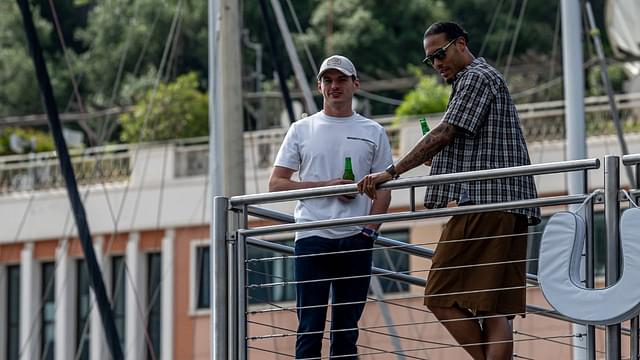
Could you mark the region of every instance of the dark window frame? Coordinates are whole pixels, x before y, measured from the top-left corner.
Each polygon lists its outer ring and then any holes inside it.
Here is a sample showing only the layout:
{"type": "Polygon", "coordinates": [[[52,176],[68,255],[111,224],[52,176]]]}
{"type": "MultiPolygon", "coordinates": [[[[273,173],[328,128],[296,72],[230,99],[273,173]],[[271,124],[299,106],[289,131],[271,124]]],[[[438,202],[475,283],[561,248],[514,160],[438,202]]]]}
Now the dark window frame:
{"type": "Polygon", "coordinates": [[[56,262],[43,262],[41,265],[41,294],[43,301],[41,312],[41,327],[40,336],[41,348],[41,359],[46,360],[53,360],[55,356],[55,311],[56,307],[55,303],[56,269],[56,262]]]}
{"type": "Polygon", "coordinates": [[[6,267],[7,279],[7,306],[6,310],[7,320],[7,328],[6,341],[6,351],[7,359],[17,359],[20,351],[20,314],[21,308],[20,300],[21,272],[20,265],[11,265],[6,267]]]}
{"type": "Polygon", "coordinates": [[[147,348],[147,359],[161,359],[162,310],[161,308],[162,298],[162,253],[159,252],[147,253],[147,311],[146,328],[149,338],[151,349],[147,348]],[[151,350],[152,348],[154,357],[151,356],[151,350]]]}

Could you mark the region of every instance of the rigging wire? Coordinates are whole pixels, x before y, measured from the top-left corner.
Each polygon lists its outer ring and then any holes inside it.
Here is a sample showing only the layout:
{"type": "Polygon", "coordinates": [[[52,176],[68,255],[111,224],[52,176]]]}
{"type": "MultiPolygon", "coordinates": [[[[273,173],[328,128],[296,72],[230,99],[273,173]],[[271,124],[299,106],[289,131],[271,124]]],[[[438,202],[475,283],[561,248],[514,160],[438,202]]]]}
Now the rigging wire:
{"type": "Polygon", "coordinates": [[[515,11],[516,0],[511,0],[511,6],[509,10],[508,16],[499,47],[496,62],[496,67],[501,61],[502,55],[507,38],[509,33],[509,29],[511,26],[512,19],[515,11]]]}
{"type": "MultiPolygon", "coordinates": [[[[295,24],[297,30],[300,35],[303,35],[304,33],[302,30],[296,11],[292,4],[291,0],[287,0],[287,4],[295,24]]],[[[318,74],[318,69],[316,64],[314,60],[308,45],[307,42],[302,42],[304,50],[310,65],[312,69],[314,74],[318,74]]]]}
{"type": "Polygon", "coordinates": [[[484,53],[484,51],[493,32],[498,16],[503,4],[504,0],[500,0],[498,4],[495,9],[493,16],[486,34],[484,37],[478,56],[482,57],[484,53]]]}
{"type": "Polygon", "coordinates": [[[508,57],[504,72],[504,78],[506,82],[509,77],[509,73],[511,66],[511,64],[513,57],[518,38],[522,23],[528,0],[524,0],[520,8],[520,12],[518,18],[515,30],[513,35],[508,57]]]}
{"type": "MultiPolygon", "coordinates": [[[[126,194],[128,193],[127,189],[130,184],[130,179],[129,179],[125,188],[125,194],[123,197],[118,217],[118,220],[122,212],[123,208],[126,198],[126,194]]],[[[68,213],[65,222],[64,229],[66,230],[63,231],[65,234],[70,232],[71,230],[68,225],[70,224],[69,219],[70,221],[70,213],[68,213]]],[[[139,295],[133,285],[134,295],[140,312],[140,302],[139,295]]],[[[30,333],[29,340],[24,343],[28,344],[30,340],[33,335],[35,323],[35,318],[33,323],[30,327],[30,333]]],[[[130,272],[125,261],[124,263],[126,272],[130,281],[132,281],[130,272]]],[[[84,201],[85,203],[88,196],[91,189],[92,188],[88,187],[84,195],[84,201]]],[[[144,166],[144,170],[142,176],[144,180],[146,174],[146,170],[147,166],[144,166]]],[[[144,336],[149,340],[149,336],[145,328],[144,331],[144,336]]],[[[65,289],[68,282],[64,278],[63,287],[65,289]]],[[[106,193],[106,189],[104,181],[102,183],[103,189],[105,189],[105,195],[106,193]]],[[[163,61],[165,60],[166,50],[165,46],[165,54],[163,54],[163,61]]],[[[94,168],[94,173],[98,166],[98,161],[94,168]]],[[[157,89],[157,85],[159,84],[159,81],[156,81],[155,89],[157,89]]],[[[177,6],[179,7],[183,1],[180,1],[177,6]]],[[[148,165],[148,155],[147,160],[144,165],[148,165]]],[[[147,125],[148,124],[143,124],[143,130],[147,125]]],[[[41,307],[44,300],[45,299],[41,299],[41,307]]],[[[162,70],[162,65],[159,72],[160,74],[162,70]]],[[[145,131],[141,131],[141,137],[144,132],[145,131]]],[[[111,207],[110,209],[111,214],[113,214],[111,207]]],[[[58,265],[58,262],[56,262],[56,269],[58,265]]],[[[177,14],[180,12],[178,11],[175,13],[177,14]]],[[[117,223],[116,225],[116,232],[117,230],[117,223]]],[[[135,149],[138,150],[139,148],[135,149]]],[[[155,90],[154,93],[155,96],[155,90]]],[[[140,192],[137,193],[140,194],[140,192]]]]}
{"type": "MultiPolygon", "coordinates": [[[[54,6],[53,0],[48,1],[52,15],[54,26],[60,42],[63,54],[68,71],[73,90],[81,113],[87,113],[81,96],[79,92],[78,84],[76,78],[68,53],[67,48],[59,22],[55,5],[54,6]]],[[[87,123],[83,120],[77,122],[87,133],[91,144],[97,145],[97,138],[95,133],[87,123]]]]}
{"type": "MultiPolygon", "coordinates": [[[[560,31],[560,25],[561,5],[560,0],[558,2],[556,14],[554,33],[552,44],[551,63],[547,80],[548,81],[552,80],[555,73],[556,61],[557,56],[558,46],[560,31]]],[[[549,88],[545,96],[545,101],[549,101],[551,96],[551,92],[549,88]]]]}

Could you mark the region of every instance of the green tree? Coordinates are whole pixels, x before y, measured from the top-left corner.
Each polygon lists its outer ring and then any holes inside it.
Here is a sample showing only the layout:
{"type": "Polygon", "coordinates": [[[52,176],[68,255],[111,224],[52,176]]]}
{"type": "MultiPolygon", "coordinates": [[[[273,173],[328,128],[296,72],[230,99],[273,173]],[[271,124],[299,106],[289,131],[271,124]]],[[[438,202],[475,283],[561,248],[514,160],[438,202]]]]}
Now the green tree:
{"type": "MultiPolygon", "coordinates": [[[[32,60],[29,54],[28,45],[22,22],[22,18],[16,3],[12,1],[2,1],[0,5],[0,60],[0,101],[0,116],[29,114],[43,112],[42,104],[38,85],[32,60]]],[[[45,59],[56,99],[59,106],[66,104],[70,88],[66,69],[64,68],[60,58],[52,54],[45,52],[45,59]]],[[[51,48],[52,44],[48,35],[52,30],[51,24],[42,19],[39,13],[39,6],[32,7],[34,24],[43,48],[51,48]]]]}
{"type": "Polygon", "coordinates": [[[406,116],[413,115],[423,115],[427,114],[440,113],[445,111],[451,91],[451,87],[438,82],[435,76],[422,74],[417,67],[414,66],[409,69],[420,79],[415,89],[406,94],[401,105],[396,108],[396,112],[397,119],[401,119],[406,116]]]}
{"type": "Polygon", "coordinates": [[[319,58],[327,55],[325,51],[328,39],[332,42],[332,52],[347,56],[354,62],[364,78],[384,79],[404,74],[407,64],[417,64],[424,56],[422,41],[423,32],[431,22],[448,18],[449,13],[443,1],[425,0],[401,0],[393,2],[393,5],[383,6],[377,0],[334,0],[330,10],[330,2],[321,2],[314,11],[308,28],[304,36],[298,38],[300,42],[305,42],[314,49],[319,58]],[[332,35],[327,34],[327,21],[332,18],[332,35]]]}
{"type": "Polygon", "coordinates": [[[194,72],[178,77],[175,82],[160,85],[154,97],[153,90],[148,90],[135,106],[133,112],[124,114],[120,116],[121,129],[120,140],[124,142],[132,142],[162,140],[203,136],[208,135],[208,94],[198,91],[198,78],[194,72]]]}
{"type": "Polygon", "coordinates": [[[93,106],[98,108],[129,103],[132,99],[128,99],[120,97],[122,87],[127,86],[127,82],[136,82],[138,77],[152,73],[164,81],[173,80],[177,75],[194,70],[202,75],[206,73],[207,51],[207,43],[206,2],[197,1],[109,0],[95,4],[88,16],[88,26],[77,31],[76,35],[89,49],[78,56],[78,64],[85,88],[88,92],[93,106]],[[168,43],[169,49],[163,62],[163,56],[168,43]],[[119,69],[124,75],[117,82],[119,69]],[[173,18],[177,13],[177,21],[172,28],[173,18]]]}

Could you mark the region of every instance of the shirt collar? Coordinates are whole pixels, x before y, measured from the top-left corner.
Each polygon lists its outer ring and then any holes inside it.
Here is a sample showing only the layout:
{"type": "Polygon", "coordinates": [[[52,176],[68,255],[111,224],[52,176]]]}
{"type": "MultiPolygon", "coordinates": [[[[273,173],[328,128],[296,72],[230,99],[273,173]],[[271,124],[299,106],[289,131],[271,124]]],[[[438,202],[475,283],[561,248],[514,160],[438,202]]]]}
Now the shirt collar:
{"type": "Polygon", "coordinates": [[[486,60],[482,57],[477,57],[479,58],[474,58],[474,60],[469,64],[457,73],[454,78],[452,84],[455,84],[460,77],[464,74],[470,69],[484,63],[486,63],[486,60]]]}

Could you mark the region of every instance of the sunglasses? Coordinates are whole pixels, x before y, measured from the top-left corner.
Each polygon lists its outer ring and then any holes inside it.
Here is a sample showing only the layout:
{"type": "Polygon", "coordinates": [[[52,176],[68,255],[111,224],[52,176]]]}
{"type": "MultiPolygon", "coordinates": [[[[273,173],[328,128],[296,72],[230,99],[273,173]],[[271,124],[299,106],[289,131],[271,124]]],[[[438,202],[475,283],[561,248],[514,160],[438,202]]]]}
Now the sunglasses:
{"type": "Polygon", "coordinates": [[[446,56],[446,51],[450,45],[454,43],[455,41],[459,39],[459,37],[454,39],[453,39],[447,43],[447,44],[440,48],[436,50],[431,54],[425,57],[422,62],[428,65],[429,66],[433,67],[434,65],[433,63],[434,59],[441,60],[443,60],[446,56]]]}

